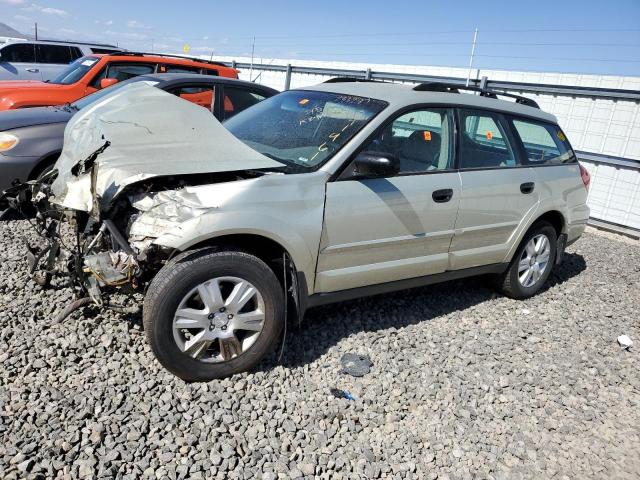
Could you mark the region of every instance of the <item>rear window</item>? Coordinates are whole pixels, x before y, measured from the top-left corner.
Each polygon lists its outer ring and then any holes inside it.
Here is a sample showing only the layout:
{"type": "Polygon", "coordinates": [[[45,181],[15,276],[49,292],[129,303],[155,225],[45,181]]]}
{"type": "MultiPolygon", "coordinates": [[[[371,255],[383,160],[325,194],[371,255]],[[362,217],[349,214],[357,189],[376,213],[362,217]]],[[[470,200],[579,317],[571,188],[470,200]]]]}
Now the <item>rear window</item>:
{"type": "Polygon", "coordinates": [[[559,126],[555,125],[524,120],[518,119],[513,119],[513,124],[516,131],[522,142],[526,155],[527,162],[534,165],[571,163],[576,161],[575,155],[565,135],[559,126]]]}

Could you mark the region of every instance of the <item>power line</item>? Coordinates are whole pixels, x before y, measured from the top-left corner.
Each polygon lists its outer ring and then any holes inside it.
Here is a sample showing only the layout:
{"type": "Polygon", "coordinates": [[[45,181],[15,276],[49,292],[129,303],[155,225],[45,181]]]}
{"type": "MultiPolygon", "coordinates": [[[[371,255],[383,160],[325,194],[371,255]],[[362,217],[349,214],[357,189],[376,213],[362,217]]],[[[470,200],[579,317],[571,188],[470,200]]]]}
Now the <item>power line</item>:
{"type": "MultiPolygon", "coordinates": [[[[640,48],[640,44],[622,43],[556,43],[524,42],[497,42],[485,41],[478,44],[481,45],[493,45],[502,46],[506,45],[517,46],[545,46],[562,47],[573,46],[596,47],[629,47],[640,48]]],[[[406,42],[360,43],[314,43],[313,47],[320,46],[324,47],[365,46],[411,46],[450,45],[460,45],[467,46],[471,43],[468,41],[445,42],[439,41],[425,41],[421,42],[406,42]]],[[[269,47],[284,47],[291,45],[288,43],[278,43],[274,44],[268,43],[260,43],[260,48],[269,47]]]]}
{"type": "MultiPolygon", "coordinates": [[[[290,52],[283,52],[284,55],[291,56],[307,55],[330,56],[387,56],[410,57],[468,57],[468,54],[422,53],[400,52],[319,52],[297,51],[293,50],[290,52]]],[[[640,63],[640,60],[626,59],[611,59],[576,57],[531,56],[515,55],[493,55],[477,54],[474,56],[485,58],[531,59],[546,60],[605,62],[623,62],[640,63]]],[[[223,56],[235,56],[232,54],[226,54],[223,56]]]]}

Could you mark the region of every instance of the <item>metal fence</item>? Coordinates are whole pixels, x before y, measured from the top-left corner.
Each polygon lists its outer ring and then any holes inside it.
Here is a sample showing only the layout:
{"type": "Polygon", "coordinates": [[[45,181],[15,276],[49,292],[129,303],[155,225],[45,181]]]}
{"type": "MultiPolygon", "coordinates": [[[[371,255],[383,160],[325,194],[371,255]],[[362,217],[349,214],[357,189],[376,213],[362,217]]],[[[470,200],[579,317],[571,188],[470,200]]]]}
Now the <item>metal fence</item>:
{"type": "MultiPolygon", "coordinates": [[[[635,236],[640,236],[640,91],[618,89],[491,80],[486,77],[470,79],[469,85],[528,96],[536,100],[545,111],[555,114],[577,150],[578,157],[592,175],[592,181],[588,202],[591,209],[592,224],[635,236]]],[[[228,64],[241,70],[241,77],[286,90],[294,86],[312,85],[331,77],[351,77],[363,79],[406,83],[443,82],[465,86],[467,78],[383,71],[309,67],[290,65],[240,63],[233,61],[228,64]]]]}

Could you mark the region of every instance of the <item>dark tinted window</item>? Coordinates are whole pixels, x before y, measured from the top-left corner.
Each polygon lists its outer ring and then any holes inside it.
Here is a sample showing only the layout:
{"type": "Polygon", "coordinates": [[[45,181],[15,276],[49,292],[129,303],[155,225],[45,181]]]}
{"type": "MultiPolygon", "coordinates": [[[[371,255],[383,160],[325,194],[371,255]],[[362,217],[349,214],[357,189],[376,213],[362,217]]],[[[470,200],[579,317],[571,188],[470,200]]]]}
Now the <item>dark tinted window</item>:
{"type": "Polygon", "coordinates": [[[201,69],[197,67],[187,67],[179,65],[162,65],[159,70],[162,73],[180,73],[199,74],[201,73],[201,69]]]}
{"type": "Polygon", "coordinates": [[[154,73],[156,64],[148,63],[143,63],[141,64],[130,62],[124,63],[111,63],[98,74],[91,84],[94,88],[99,88],[100,80],[104,78],[114,78],[119,81],[123,81],[137,76],[154,73]]]}
{"type": "Polygon", "coordinates": [[[219,75],[218,71],[213,69],[209,69],[205,68],[204,70],[203,68],[203,74],[214,76],[218,76],[219,75]]]}
{"type": "Polygon", "coordinates": [[[35,51],[34,44],[24,43],[17,43],[15,44],[8,45],[1,49],[2,58],[1,59],[2,62],[14,62],[35,63],[35,51]]]}
{"type": "Polygon", "coordinates": [[[69,64],[76,58],[72,58],[70,46],[52,45],[38,44],[36,47],[36,55],[37,63],[56,64],[69,64]]]}
{"type": "Polygon", "coordinates": [[[73,60],[77,60],[75,59],[82,57],[83,55],[82,51],[77,47],[70,47],[71,55],[73,58],[73,60]]]}
{"type": "Polygon", "coordinates": [[[266,98],[266,96],[250,90],[234,87],[224,86],[224,119],[230,118],[241,111],[260,102],[266,98]]]}
{"type": "Polygon", "coordinates": [[[507,128],[504,118],[499,114],[476,110],[460,109],[461,124],[460,147],[460,168],[483,168],[512,167],[517,165],[515,154],[507,135],[507,128]]]}
{"type": "Polygon", "coordinates": [[[369,144],[365,146],[363,150],[381,152],[394,155],[400,160],[400,173],[411,173],[451,169],[453,140],[452,115],[452,110],[435,108],[433,109],[422,109],[402,114],[380,132],[369,144]]]}
{"type": "Polygon", "coordinates": [[[99,54],[107,54],[119,52],[121,50],[107,48],[95,47],[91,47],[91,49],[92,53],[99,54]]]}
{"type": "Polygon", "coordinates": [[[523,144],[526,154],[528,164],[550,164],[567,163],[576,161],[575,155],[565,135],[562,131],[559,126],[550,124],[541,123],[518,119],[514,119],[513,124],[515,129],[523,144]]]}

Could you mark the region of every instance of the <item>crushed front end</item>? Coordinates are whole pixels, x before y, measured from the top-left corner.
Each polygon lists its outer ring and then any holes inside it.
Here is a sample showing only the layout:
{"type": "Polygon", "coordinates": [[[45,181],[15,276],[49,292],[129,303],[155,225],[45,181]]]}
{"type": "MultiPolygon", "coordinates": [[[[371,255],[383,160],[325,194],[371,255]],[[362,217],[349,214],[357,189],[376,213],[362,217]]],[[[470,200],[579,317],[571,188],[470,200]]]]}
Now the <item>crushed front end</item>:
{"type": "MultiPolygon", "coordinates": [[[[198,194],[191,191],[190,186],[202,186],[253,179],[265,174],[259,170],[278,168],[284,166],[251,149],[231,134],[205,109],[141,82],[123,88],[77,113],[65,128],[63,152],[51,172],[38,180],[15,185],[4,193],[5,201],[29,221],[42,240],[39,245],[26,244],[30,273],[38,284],[47,286],[55,276],[63,276],[76,292],[76,298],[102,306],[110,306],[109,295],[115,291],[128,292],[142,291],[157,272],[176,251],[153,242],[163,233],[220,205],[221,193],[198,194]]],[[[233,197],[238,189],[234,187],[225,192],[227,197],[233,197]]]]}

